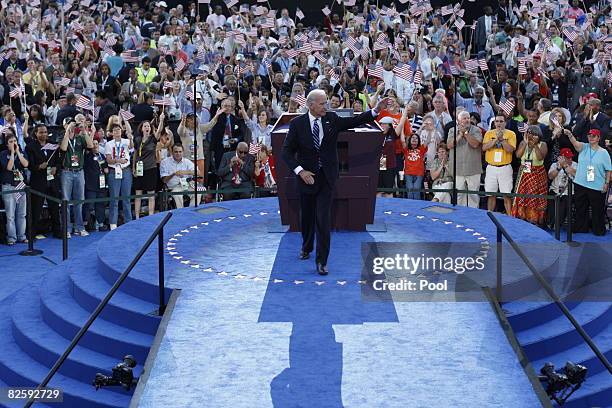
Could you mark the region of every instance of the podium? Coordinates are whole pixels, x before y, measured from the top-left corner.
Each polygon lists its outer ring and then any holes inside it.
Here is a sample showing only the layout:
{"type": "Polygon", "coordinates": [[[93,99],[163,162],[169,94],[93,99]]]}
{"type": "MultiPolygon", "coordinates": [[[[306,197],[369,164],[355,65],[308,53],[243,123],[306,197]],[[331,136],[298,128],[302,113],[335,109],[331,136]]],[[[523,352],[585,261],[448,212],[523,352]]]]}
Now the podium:
{"type": "MultiPolygon", "coordinates": [[[[376,123],[372,122],[360,128],[346,130],[339,133],[337,143],[339,163],[339,178],[336,183],[332,204],[332,229],[350,231],[366,231],[366,225],[374,223],[374,216],[378,178],[380,156],[382,152],[383,136],[380,128],[376,123]]],[[[296,176],[292,169],[288,168],[281,156],[283,143],[288,132],[290,120],[302,114],[285,113],[278,119],[272,131],[272,146],[276,159],[277,184],[281,221],[283,225],[289,225],[289,230],[293,232],[300,231],[300,204],[296,176]]]]}

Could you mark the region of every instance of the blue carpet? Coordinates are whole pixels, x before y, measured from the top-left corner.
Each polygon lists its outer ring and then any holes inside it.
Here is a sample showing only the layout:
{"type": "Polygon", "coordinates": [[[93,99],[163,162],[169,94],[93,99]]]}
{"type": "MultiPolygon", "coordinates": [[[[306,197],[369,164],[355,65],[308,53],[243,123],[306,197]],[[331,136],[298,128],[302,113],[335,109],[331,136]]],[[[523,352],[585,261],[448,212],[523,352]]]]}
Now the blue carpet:
{"type": "MultiPolygon", "coordinates": [[[[408,242],[494,242],[494,228],[484,212],[461,208],[451,215],[433,213],[422,209],[431,203],[404,200],[379,199],[376,218],[386,224],[387,232],[351,233],[333,233],[328,277],[320,277],[314,273],[314,261],[296,261],[301,239],[298,233],[269,233],[270,219],[278,219],[276,199],[261,199],[254,204],[246,201],[221,204],[227,211],[209,216],[192,213],[190,223],[176,225],[173,220],[167,247],[172,260],[170,286],[183,288],[141,401],[141,407],[194,406],[204,399],[207,407],[404,407],[441,406],[533,407],[539,404],[488,303],[408,302],[364,302],[361,297],[361,243],[369,241],[408,242]]],[[[510,218],[502,217],[509,230],[534,243],[552,239],[547,233],[510,218]]]]}

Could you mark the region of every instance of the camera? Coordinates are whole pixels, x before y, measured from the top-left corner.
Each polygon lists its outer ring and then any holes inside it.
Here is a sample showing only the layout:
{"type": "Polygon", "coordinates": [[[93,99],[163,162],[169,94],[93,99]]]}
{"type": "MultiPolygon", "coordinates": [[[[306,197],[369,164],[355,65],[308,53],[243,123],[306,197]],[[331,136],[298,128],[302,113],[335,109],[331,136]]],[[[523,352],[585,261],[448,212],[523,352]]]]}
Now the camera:
{"type": "Polygon", "coordinates": [[[563,369],[563,372],[555,372],[555,366],[551,363],[546,363],[541,369],[539,378],[541,382],[546,383],[546,392],[550,399],[556,401],[559,405],[563,405],[566,401],[575,391],[579,389],[586,379],[587,367],[568,361],[563,369]]]}
{"type": "Polygon", "coordinates": [[[106,386],[122,386],[128,391],[137,383],[137,379],[135,379],[132,370],[136,365],[137,363],[135,359],[132,355],[126,355],[121,362],[112,368],[112,376],[107,376],[101,373],[97,373],[93,382],[93,384],[97,390],[106,386]]]}

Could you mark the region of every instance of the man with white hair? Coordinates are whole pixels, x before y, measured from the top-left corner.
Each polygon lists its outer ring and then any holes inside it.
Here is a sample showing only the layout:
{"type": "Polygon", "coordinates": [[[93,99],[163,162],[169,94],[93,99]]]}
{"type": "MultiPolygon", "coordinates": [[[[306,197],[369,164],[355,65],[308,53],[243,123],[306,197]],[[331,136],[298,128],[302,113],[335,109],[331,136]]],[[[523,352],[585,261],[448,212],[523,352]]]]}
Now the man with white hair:
{"type": "Polygon", "coordinates": [[[457,92],[457,105],[462,106],[470,113],[478,113],[481,119],[479,125],[482,129],[487,130],[489,129],[489,124],[494,115],[493,109],[490,103],[484,100],[485,91],[482,86],[479,85],[475,87],[474,94],[474,98],[464,98],[459,94],[457,92]]]}
{"type": "MultiPolygon", "coordinates": [[[[452,173],[453,169],[453,163],[456,155],[457,160],[456,169],[456,189],[461,190],[478,191],[480,186],[480,180],[482,171],[481,152],[481,146],[483,138],[482,134],[478,128],[470,123],[470,113],[464,110],[458,114],[458,121],[456,134],[457,138],[457,142],[455,144],[455,127],[449,129],[447,142],[449,150],[449,168],[452,173]],[[453,151],[456,147],[457,151],[453,151]]],[[[479,207],[479,196],[476,194],[470,194],[460,193],[458,196],[457,204],[477,208],[479,207]]]]}
{"type": "Polygon", "coordinates": [[[306,99],[307,113],[292,120],[283,145],[282,156],[288,166],[297,176],[301,210],[302,246],[299,256],[302,260],[308,259],[313,249],[315,234],[317,242],[316,255],[317,272],[321,275],[328,275],[327,262],[330,248],[331,208],[333,191],[339,173],[337,142],[338,132],[373,121],[389,102],[389,98],[382,99],[374,109],[354,117],[346,118],[338,117],[335,113],[327,111],[328,100],[325,91],[316,89],[310,92],[306,99]]]}

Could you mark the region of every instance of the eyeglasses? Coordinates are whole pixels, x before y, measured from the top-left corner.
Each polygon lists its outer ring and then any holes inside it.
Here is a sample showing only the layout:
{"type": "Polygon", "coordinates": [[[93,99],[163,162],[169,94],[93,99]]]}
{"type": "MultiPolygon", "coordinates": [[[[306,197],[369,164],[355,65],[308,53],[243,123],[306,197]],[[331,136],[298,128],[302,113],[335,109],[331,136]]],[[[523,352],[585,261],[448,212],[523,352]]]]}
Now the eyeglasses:
{"type": "Polygon", "coordinates": [[[240,154],[246,154],[249,152],[246,150],[238,150],[237,153],[240,154]]]}

